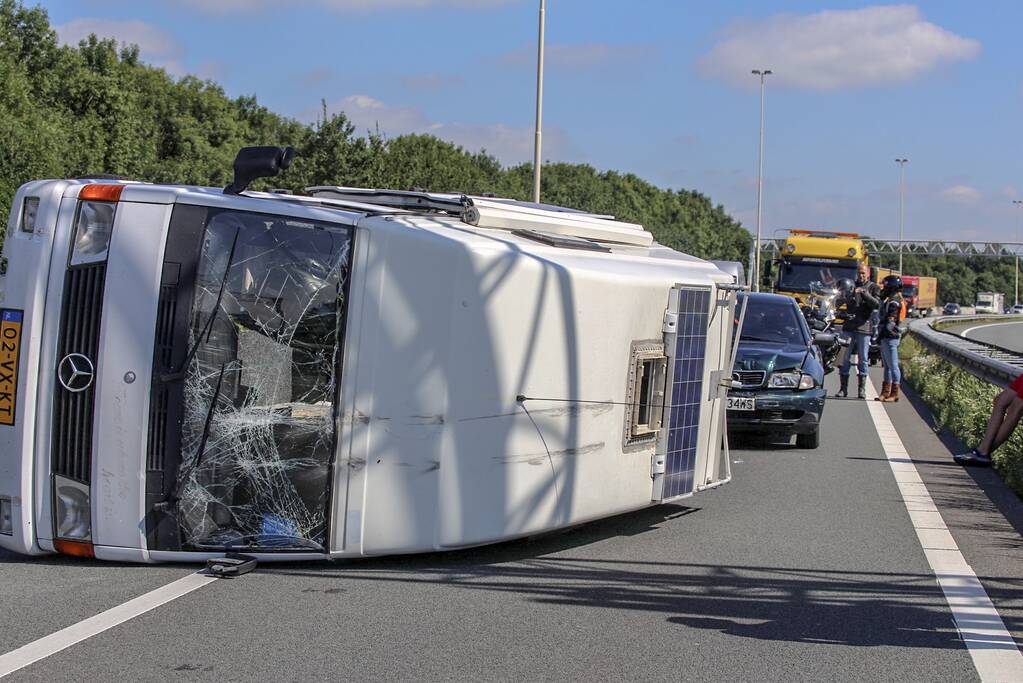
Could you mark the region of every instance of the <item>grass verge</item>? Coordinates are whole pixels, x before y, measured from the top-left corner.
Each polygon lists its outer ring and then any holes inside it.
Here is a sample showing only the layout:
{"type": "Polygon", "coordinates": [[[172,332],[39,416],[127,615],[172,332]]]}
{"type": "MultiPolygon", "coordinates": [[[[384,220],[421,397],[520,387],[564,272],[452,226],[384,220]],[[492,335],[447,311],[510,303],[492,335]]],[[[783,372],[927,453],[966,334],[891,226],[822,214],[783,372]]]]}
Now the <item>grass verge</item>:
{"type": "MultiPolygon", "coordinates": [[[[938,425],[947,429],[969,446],[977,445],[983,437],[992,409],[992,400],[1002,389],[979,379],[929,352],[913,336],[907,335],[900,345],[900,359],[904,377],[931,410],[938,425]]],[[[1023,498],[1023,434],[1017,429],[1006,443],[992,455],[995,468],[1010,488],[1023,498]]]]}

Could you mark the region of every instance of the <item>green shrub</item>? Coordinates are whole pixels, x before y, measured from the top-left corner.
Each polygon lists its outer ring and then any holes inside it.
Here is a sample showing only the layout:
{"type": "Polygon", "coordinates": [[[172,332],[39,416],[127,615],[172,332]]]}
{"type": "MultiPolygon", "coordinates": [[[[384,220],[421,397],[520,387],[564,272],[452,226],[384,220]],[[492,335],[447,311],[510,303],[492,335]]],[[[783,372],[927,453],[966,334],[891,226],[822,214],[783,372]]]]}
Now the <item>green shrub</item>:
{"type": "MultiPolygon", "coordinates": [[[[905,381],[911,385],[932,411],[939,426],[946,429],[968,444],[975,445],[982,439],[992,410],[992,401],[1001,389],[979,379],[929,352],[910,335],[899,347],[905,381]]],[[[1004,445],[993,454],[995,468],[1010,487],[1023,497],[1023,436],[1018,429],[1004,445]]]]}

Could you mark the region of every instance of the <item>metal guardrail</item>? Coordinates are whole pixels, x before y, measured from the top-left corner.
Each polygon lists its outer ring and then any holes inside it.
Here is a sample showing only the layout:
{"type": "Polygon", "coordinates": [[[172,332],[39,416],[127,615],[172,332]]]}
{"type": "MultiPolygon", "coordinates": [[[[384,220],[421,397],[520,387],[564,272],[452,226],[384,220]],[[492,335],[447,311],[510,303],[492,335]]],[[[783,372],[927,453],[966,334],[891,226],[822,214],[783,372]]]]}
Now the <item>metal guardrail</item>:
{"type": "Polygon", "coordinates": [[[992,320],[1023,323],[1021,316],[981,316],[945,316],[929,319],[921,319],[910,323],[910,331],[927,349],[951,363],[969,372],[980,379],[1001,387],[1006,387],[1018,376],[1023,373],[1023,354],[992,344],[970,339],[953,332],[936,329],[936,325],[953,322],[964,323],[992,320]]]}

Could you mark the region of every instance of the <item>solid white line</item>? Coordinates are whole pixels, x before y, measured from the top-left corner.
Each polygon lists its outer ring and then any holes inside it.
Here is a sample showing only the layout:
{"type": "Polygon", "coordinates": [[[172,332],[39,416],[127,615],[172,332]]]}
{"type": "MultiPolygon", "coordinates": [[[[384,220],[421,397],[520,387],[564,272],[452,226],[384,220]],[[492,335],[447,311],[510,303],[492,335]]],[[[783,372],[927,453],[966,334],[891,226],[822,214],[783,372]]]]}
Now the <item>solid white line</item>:
{"type": "Polygon", "coordinates": [[[1017,320],[1019,321],[1014,321],[984,324],[975,326],[968,328],[961,333],[961,336],[968,337],[969,333],[979,329],[996,326],[1013,325],[1023,324],[1023,320],[1017,320]]]}
{"type": "Polygon", "coordinates": [[[982,683],[1023,682],[1023,657],[980,581],[958,548],[898,435],[882,403],[873,400],[876,394],[873,384],[868,382],[868,409],[884,448],[904,502],[924,553],[954,617],[959,634],[967,648],[982,683]]]}
{"type": "Polygon", "coordinates": [[[0,656],[0,674],[1,678],[138,616],[191,592],[217,579],[209,575],[194,573],[56,632],[0,656]]]}

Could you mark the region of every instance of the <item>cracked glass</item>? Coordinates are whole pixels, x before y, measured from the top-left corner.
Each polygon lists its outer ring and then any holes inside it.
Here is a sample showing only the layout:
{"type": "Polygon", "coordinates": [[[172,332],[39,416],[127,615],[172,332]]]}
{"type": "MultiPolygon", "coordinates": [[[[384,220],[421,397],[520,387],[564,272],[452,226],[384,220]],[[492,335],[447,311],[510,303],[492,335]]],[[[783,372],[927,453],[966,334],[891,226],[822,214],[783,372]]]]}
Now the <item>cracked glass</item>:
{"type": "Polygon", "coordinates": [[[178,472],[178,520],[184,544],[198,549],[236,547],[325,550],[332,462],[336,439],[335,406],[352,232],[339,226],[277,216],[225,211],[210,215],[201,247],[189,332],[190,352],[185,373],[181,463],[178,472]]]}

